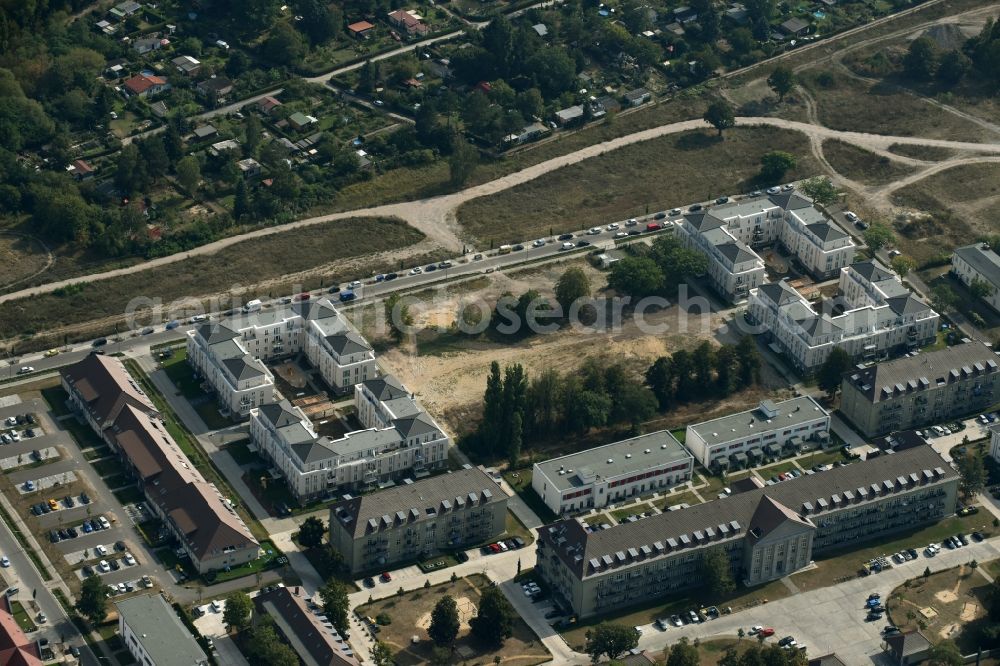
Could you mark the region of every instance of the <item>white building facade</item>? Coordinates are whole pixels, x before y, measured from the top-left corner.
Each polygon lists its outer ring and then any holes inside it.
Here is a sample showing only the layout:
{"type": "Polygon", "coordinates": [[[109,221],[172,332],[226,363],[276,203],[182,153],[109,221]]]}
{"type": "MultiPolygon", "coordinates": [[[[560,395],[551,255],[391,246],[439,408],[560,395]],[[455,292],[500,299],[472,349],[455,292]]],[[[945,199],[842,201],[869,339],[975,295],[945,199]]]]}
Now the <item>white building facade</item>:
{"type": "Polygon", "coordinates": [[[774,351],[785,354],[801,372],[810,373],[823,363],[834,347],[840,347],[856,361],[873,361],[887,358],[892,351],[918,348],[934,341],[940,317],[931,307],[911,293],[901,282],[898,277],[876,261],[864,261],[841,269],[838,297],[826,303],[820,311],[784,281],[763,285],[750,292],[747,314],[752,323],[762,328],[774,351]]]}
{"type": "Polygon", "coordinates": [[[410,475],[420,476],[446,466],[450,439],[395,378],[384,376],[355,386],[355,410],[365,429],[349,432],[338,438],[319,436],[301,410],[285,401],[250,410],[250,439],[272,463],[299,500],[306,501],[343,489],[367,489],[410,475]]]}
{"type": "Polygon", "coordinates": [[[980,282],[990,288],[983,300],[995,310],[1000,311],[1000,255],[986,243],[980,242],[968,246],[957,248],[952,257],[952,273],[964,284],[968,287],[975,282],[980,282]]]}

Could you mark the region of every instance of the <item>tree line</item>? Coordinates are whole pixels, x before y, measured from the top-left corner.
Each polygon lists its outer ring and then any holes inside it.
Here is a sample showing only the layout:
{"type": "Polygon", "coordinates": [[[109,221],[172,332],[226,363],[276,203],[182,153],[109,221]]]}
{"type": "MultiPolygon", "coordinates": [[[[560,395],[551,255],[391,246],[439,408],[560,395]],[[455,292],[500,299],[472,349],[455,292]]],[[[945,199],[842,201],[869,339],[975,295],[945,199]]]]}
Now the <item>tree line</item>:
{"type": "Polygon", "coordinates": [[[715,350],[707,340],[690,352],[680,349],[672,355],[659,358],[639,377],[622,363],[602,358],[588,358],[579,369],[563,373],[550,367],[529,378],[522,364],[512,364],[501,370],[500,363],[492,362],[484,393],[482,419],[477,429],[462,439],[463,449],[485,460],[505,458],[516,466],[524,447],[539,443],[560,433],[584,434],[591,429],[612,426],[626,426],[631,433],[639,433],[643,423],[653,418],[658,410],[665,411],[676,405],[697,400],[722,397],[759,382],[760,358],[753,339],[747,336],[736,345],[724,345],[715,350]]]}
{"type": "Polygon", "coordinates": [[[700,251],[687,248],[673,235],[661,235],[656,237],[651,246],[643,244],[634,244],[627,246],[628,256],[613,264],[608,277],[608,286],[620,293],[629,295],[636,299],[652,296],[666,296],[676,294],[678,288],[687,278],[703,274],[708,268],[708,258],[700,251]]]}

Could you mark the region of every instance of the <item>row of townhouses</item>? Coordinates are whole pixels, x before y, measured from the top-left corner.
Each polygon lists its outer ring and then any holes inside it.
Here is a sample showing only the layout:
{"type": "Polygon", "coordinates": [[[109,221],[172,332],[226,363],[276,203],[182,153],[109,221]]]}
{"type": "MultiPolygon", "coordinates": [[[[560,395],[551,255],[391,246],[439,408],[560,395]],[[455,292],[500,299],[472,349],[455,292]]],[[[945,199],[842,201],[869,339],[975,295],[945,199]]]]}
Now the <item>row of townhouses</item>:
{"type": "Polygon", "coordinates": [[[702,465],[713,471],[752,466],[767,458],[774,458],[817,446],[824,446],[829,442],[830,416],[811,396],[801,396],[776,403],[770,400],[763,400],[757,408],[688,426],[685,435],[685,445],[702,465]]]}
{"type": "Polygon", "coordinates": [[[904,286],[898,277],[878,262],[872,260],[855,263],[840,269],[839,296],[816,307],[784,281],[762,285],[750,291],[747,313],[751,321],[765,330],[764,336],[774,351],[785,354],[800,372],[811,373],[823,363],[834,347],[840,347],[856,361],[873,361],[887,358],[894,351],[918,348],[934,341],[939,321],[939,314],[904,286]]]}
{"type": "Polygon", "coordinates": [[[293,494],[302,502],[342,489],[364,489],[387,483],[409,474],[423,475],[446,466],[450,440],[443,430],[394,376],[386,375],[357,384],[354,388],[355,413],[364,428],[335,439],[317,434],[310,421],[301,410],[284,400],[250,410],[250,438],[281,473],[293,494]]]}
{"type": "Polygon", "coordinates": [[[440,553],[464,549],[493,540],[505,531],[508,494],[482,469],[466,465],[463,469],[416,481],[405,481],[401,484],[381,491],[357,497],[349,497],[330,506],[330,542],[341,554],[352,572],[382,571],[394,564],[428,558],[440,553]]]}
{"type": "Polygon", "coordinates": [[[779,243],[796,257],[810,274],[820,279],[832,277],[853,260],[855,248],[852,238],[817,209],[809,198],[794,192],[748,199],[734,204],[711,207],[707,211],[689,212],[676,225],[679,239],[688,247],[697,249],[709,257],[708,278],[717,292],[733,303],[746,299],[751,290],[766,283],[764,261],[754,249],[779,243]]]}
{"type": "Polygon", "coordinates": [[[1000,256],[988,243],[981,242],[955,249],[952,258],[952,273],[963,283],[968,287],[975,282],[981,283],[987,287],[983,300],[995,310],[1000,311],[1000,256]]]}
{"type": "Polygon", "coordinates": [[[218,323],[208,323],[188,332],[187,349],[189,361],[203,379],[211,385],[222,408],[237,418],[246,418],[255,407],[276,402],[273,375],[264,363],[271,360],[303,353],[334,393],[343,394],[350,392],[355,384],[377,376],[378,372],[372,347],[353,328],[328,299],[305,301],[274,310],[243,313],[218,323]]]}
{"type": "Polygon", "coordinates": [[[258,558],[260,550],[259,544],[225,497],[197,471],[167,431],[155,406],[119,360],[97,354],[90,354],[82,360],[61,370],[62,387],[67,391],[69,405],[122,460],[129,474],[143,492],[150,507],[178,541],[196,569],[202,573],[238,566],[258,558]]]}
{"type": "Polygon", "coordinates": [[[669,431],[664,430],[536,463],[533,467],[532,488],[548,508],[558,515],[598,508],[634,497],[660,490],[667,490],[691,479],[694,458],[669,431]]]}
{"type": "Polygon", "coordinates": [[[959,479],[957,473],[927,444],[913,448],[790,480],[772,486],[756,487],[715,500],[592,531],[579,519],[567,518],[540,528],[535,571],[548,585],[558,606],[583,618],[651,601],[703,583],[702,558],[713,550],[725,555],[735,580],[752,586],[782,577],[806,566],[819,554],[939,520],[955,512],[959,479]]]}
{"type": "Polygon", "coordinates": [[[986,410],[995,403],[1000,360],[991,348],[977,340],[932,352],[925,352],[855,370],[843,378],[840,412],[866,436],[873,437],[896,431],[918,428],[986,410]]]}

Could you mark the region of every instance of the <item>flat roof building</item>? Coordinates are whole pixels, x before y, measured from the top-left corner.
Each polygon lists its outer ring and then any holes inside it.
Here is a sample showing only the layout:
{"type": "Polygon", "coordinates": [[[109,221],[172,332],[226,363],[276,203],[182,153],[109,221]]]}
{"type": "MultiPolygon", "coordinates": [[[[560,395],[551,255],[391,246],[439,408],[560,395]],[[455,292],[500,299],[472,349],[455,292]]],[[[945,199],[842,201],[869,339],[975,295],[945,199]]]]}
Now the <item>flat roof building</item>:
{"type": "Polygon", "coordinates": [[[115,603],[119,616],[119,632],[122,640],[135,660],[140,664],[156,666],[208,666],[208,658],[193,636],[182,623],[176,612],[160,594],[135,596],[115,603]]]}
{"type": "Polygon", "coordinates": [[[557,515],[596,508],[628,498],[670,488],[691,479],[693,457],[668,430],[663,430],[537,463],[533,466],[532,487],[545,504],[557,515]]]}
{"type": "Polygon", "coordinates": [[[778,457],[785,450],[797,451],[801,448],[824,444],[829,440],[830,414],[810,396],[802,396],[775,403],[770,400],[763,400],[757,408],[688,426],[685,437],[685,444],[699,462],[708,469],[725,469],[745,467],[764,458],[778,457]]]}
{"type": "Polygon", "coordinates": [[[508,495],[488,474],[478,468],[470,467],[414,482],[406,482],[385,490],[343,500],[330,506],[330,543],[341,553],[352,572],[377,571],[397,563],[427,558],[446,551],[463,549],[495,539],[504,532],[508,495]]]}
{"type": "Polygon", "coordinates": [[[985,410],[995,402],[995,390],[1000,368],[1000,359],[991,348],[978,341],[973,341],[932,352],[924,352],[891,361],[876,364],[847,373],[842,382],[841,412],[866,436],[873,437],[899,430],[922,427],[985,410]]]}
{"type": "Polygon", "coordinates": [[[535,572],[548,584],[557,606],[582,618],[664,598],[673,593],[702,584],[701,560],[709,550],[723,554],[729,562],[734,580],[750,586],[781,578],[809,564],[814,555],[878,538],[945,518],[955,512],[959,479],[957,473],[928,445],[885,455],[730,496],[594,531],[574,517],[540,528],[535,572]]]}

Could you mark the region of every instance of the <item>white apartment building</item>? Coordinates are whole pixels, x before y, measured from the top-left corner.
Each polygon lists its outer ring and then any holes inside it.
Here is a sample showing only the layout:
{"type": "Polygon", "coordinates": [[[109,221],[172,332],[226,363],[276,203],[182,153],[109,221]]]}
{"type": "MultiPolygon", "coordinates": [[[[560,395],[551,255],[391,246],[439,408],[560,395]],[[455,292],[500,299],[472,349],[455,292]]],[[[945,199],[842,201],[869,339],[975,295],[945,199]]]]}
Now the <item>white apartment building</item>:
{"type": "Polygon", "coordinates": [[[855,360],[873,361],[887,358],[892,351],[916,348],[933,342],[940,317],[932,308],[909,291],[896,275],[875,260],[856,263],[841,269],[838,297],[815,306],[785,282],[765,284],[751,291],[746,315],[756,324],[763,326],[772,350],[786,355],[800,371],[810,373],[823,363],[834,347],[841,347],[855,360]]]}
{"type": "Polygon", "coordinates": [[[207,666],[209,659],[190,632],[185,628],[176,612],[159,593],[132,597],[115,603],[117,609],[120,638],[138,664],[145,666],[207,666]]]}
{"type": "Polygon", "coordinates": [[[691,479],[693,458],[667,429],[537,463],[533,466],[532,489],[556,515],[588,510],[660,490],[667,490],[691,479]]]}
{"type": "Polygon", "coordinates": [[[329,300],[295,303],[285,308],[238,315],[216,324],[206,324],[188,332],[188,361],[213,388],[221,405],[235,417],[244,419],[254,407],[275,403],[274,378],[264,362],[302,352],[334,393],[345,394],[356,384],[379,375],[371,346],[350,325],[329,300]]]}
{"type": "Polygon", "coordinates": [[[736,203],[712,207],[707,210],[688,213],[675,225],[679,230],[679,237],[686,246],[702,251],[709,259],[708,276],[714,288],[733,303],[745,299],[750,291],[766,282],[764,262],[754,249],[779,243],[797,258],[808,272],[821,279],[833,276],[853,259],[855,246],[849,235],[831,221],[805,196],[793,192],[752,198],[736,203]]]}
{"type": "Polygon", "coordinates": [[[255,408],[250,411],[250,438],[284,478],[293,494],[302,502],[342,489],[366,489],[412,474],[419,476],[446,466],[450,440],[430,415],[423,410],[408,391],[394,377],[386,376],[355,385],[355,410],[365,429],[349,432],[339,438],[319,436],[301,410],[284,401],[255,408]]]}
{"type": "Polygon", "coordinates": [[[777,457],[785,449],[797,450],[803,446],[821,445],[829,441],[830,415],[810,396],[802,396],[777,403],[765,399],[756,409],[732,414],[716,419],[687,426],[684,444],[702,465],[711,470],[745,467],[766,457],[777,457]]]}
{"type": "Polygon", "coordinates": [[[952,257],[952,273],[968,287],[975,281],[983,282],[991,288],[991,292],[983,299],[987,303],[995,310],[1000,311],[1000,255],[986,243],[981,242],[966,246],[957,248],[952,257]]]}

